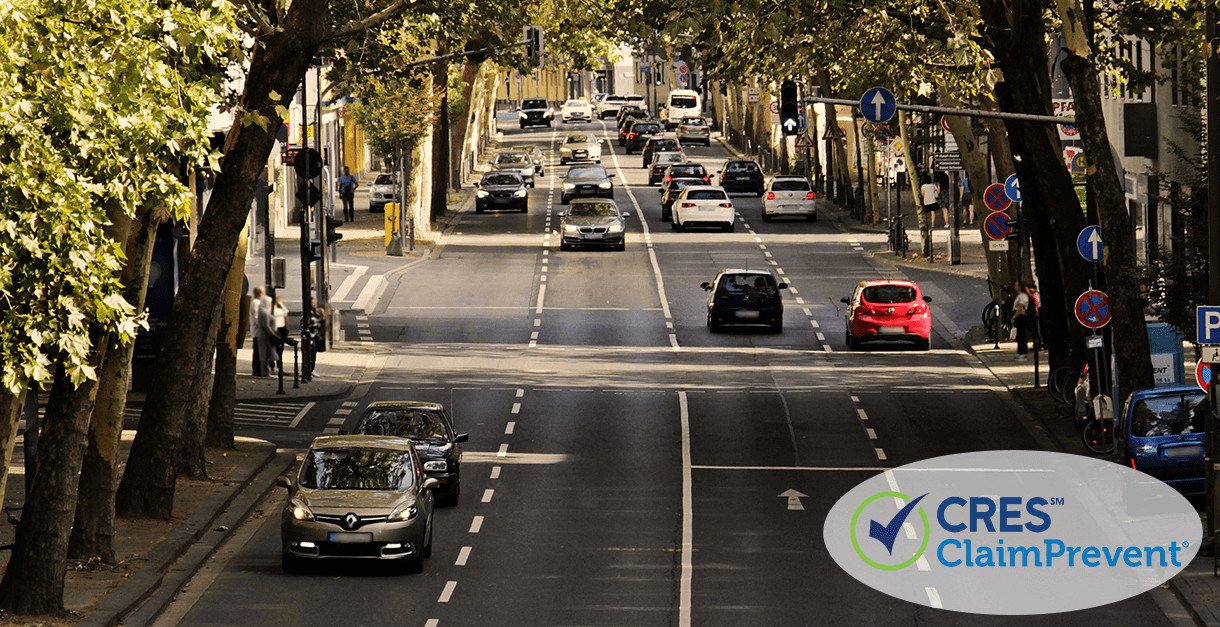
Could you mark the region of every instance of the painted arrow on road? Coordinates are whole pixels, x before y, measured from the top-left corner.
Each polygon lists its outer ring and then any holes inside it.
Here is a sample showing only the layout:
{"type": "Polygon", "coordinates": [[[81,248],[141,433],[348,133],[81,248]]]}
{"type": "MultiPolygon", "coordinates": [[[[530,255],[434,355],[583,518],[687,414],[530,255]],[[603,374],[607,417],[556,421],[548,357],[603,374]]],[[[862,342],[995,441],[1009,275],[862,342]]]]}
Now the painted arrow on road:
{"type": "Polygon", "coordinates": [[[787,509],[790,511],[802,511],[805,509],[800,500],[802,498],[807,498],[807,495],[793,489],[788,489],[777,496],[787,499],[787,509]]]}

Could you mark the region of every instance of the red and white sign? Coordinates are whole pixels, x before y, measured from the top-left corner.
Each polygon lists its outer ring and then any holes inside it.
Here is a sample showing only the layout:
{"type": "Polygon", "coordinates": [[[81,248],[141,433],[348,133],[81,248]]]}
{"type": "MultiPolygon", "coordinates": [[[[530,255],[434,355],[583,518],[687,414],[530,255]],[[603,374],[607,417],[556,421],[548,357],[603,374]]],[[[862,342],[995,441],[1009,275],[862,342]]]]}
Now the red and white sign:
{"type": "Polygon", "coordinates": [[[778,101],[773,100],[770,104],[769,108],[772,114],[778,115],[779,111],[779,105],[778,101]]]}
{"type": "Polygon", "coordinates": [[[1198,360],[1196,367],[1196,383],[1204,392],[1208,392],[1210,383],[1212,376],[1211,364],[1203,360],[1198,360]]]}
{"type": "Polygon", "coordinates": [[[798,148],[810,148],[814,146],[811,139],[807,133],[803,133],[798,135],[796,140],[795,147],[798,148]]]}
{"type": "MultiPolygon", "coordinates": [[[[1061,117],[1076,117],[1076,111],[1074,99],[1052,99],[1053,115],[1061,117]]],[[[1057,125],[1060,140],[1080,140],[1078,127],[1071,125],[1057,125]]]]}

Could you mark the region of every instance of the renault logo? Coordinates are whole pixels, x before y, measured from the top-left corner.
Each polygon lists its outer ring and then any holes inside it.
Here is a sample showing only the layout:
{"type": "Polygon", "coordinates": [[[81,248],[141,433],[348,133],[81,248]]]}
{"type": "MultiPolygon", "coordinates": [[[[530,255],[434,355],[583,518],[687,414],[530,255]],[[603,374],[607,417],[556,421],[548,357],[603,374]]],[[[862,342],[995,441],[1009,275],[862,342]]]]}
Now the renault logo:
{"type": "Polygon", "coordinates": [[[359,517],[353,513],[348,513],[344,518],[344,523],[346,528],[351,529],[355,529],[359,521],[359,517]]]}

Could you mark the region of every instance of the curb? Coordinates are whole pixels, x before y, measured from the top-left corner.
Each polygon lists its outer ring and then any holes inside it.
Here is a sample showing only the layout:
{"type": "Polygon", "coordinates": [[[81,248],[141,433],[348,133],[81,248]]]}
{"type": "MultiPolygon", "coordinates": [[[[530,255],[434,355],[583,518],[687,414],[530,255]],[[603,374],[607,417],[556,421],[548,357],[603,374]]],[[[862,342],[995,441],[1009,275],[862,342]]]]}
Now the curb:
{"type": "MultiPolygon", "coordinates": [[[[230,490],[217,492],[200,502],[184,522],[179,524],[166,538],[152,549],[147,557],[149,566],[127,578],[86,615],[78,625],[90,627],[101,627],[122,624],[148,601],[158,602],[156,613],[168,603],[180,587],[166,584],[182,582],[196,571],[206,558],[231,534],[235,524],[246,518],[257,498],[247,505],[245,496],[257,478],[264,476],[277,456],[275,445],[265,440],[254,440],[256,447],[265,450],[263,455],[254,455],[237,469],[236,475],[243,478],[230,490]],[[220,534],[206,533],[221,526],[226,530],[220,534]]],[[[259,492],[258,499],[273,485],[273,474],[268,484],[259,492]]],[[[155,613],[137,622],[145,624],[155,617],[155,613]]]]}
{"type": "Polygon", "coordinates": [[[1179,574],[1170,579],[1167,583],[1174,596],[1183,607],[1189,614],[1191,618],[1197,625],[1216,626],[1220,625],[1220,620],[1213,611],[1208,611],[1204,615],[1188,598],[1191,591],[1191,584],[1185,580],[1180,580],[1181,575],[1179,574]]]}

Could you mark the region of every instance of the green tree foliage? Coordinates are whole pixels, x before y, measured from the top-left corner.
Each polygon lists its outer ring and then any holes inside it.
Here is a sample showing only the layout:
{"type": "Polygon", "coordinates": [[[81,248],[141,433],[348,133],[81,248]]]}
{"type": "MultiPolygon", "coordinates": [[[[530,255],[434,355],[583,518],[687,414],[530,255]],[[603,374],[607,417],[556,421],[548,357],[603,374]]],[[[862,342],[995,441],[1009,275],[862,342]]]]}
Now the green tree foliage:
{"type": "Polygon", "coordinates": [[[19,0],[0,4],[0,193],[0,287],[0,364],[3,386],[15,390],[25,382],[48,383],[55,363],[62,363],[75,384],[96,377],[86,358],[91,348],[89,329],[93,323],[125,342],[131,341],[143,319],[122,296],[116,273],[124,262],[115,241],[103,232],[110,210],[132,215],[141,206],[162,206],[179,215],[188,211],[191,196],[179,178],[184,166],[212,167],[206,122],[210,110],[218,104],[222,72],[198,73],[200,66],[223,67],[223,57],[234,43],[232,6],[221,0],[193,4],[132,2],[128,0],[19,0]]]}

